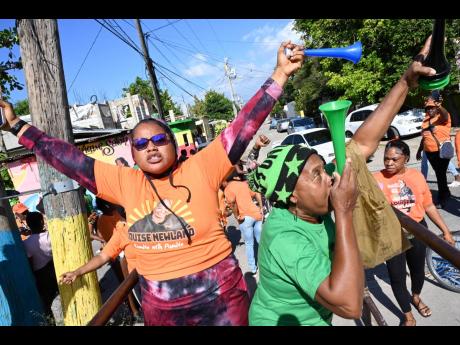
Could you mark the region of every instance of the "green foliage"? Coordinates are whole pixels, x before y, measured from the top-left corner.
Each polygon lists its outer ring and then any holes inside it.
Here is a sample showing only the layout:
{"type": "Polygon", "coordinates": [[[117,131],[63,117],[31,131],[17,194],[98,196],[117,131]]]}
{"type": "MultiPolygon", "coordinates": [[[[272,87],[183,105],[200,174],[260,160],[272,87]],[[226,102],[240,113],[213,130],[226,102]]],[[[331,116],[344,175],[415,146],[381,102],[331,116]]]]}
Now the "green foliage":
{"type": "Polygon", "coordinates": [[[22,69],[22,64],[21,59],[15,59],[14,55],[12,50],[15,45],[19,44],[19,41],[16,28],[15,27],[10,29],[4,29],[0,31],[0,49],[5,48],[9,50],[8,57],[7,61],[0,61],[0,88],[5,99],[8,99],[11,92],[16,89],[21,90],[23,89],[23,85],[19,83],[16,77],[8,73],[8,70],[15,69],[22,69]]]}
{"type": "Polygon", "coordinates": [[[190,113],[191,111],[192,116],[199,118],[203,118],[202,117],[207,115],[206,112],[205,102],[202,100],[197,99],[199,98],[195,98],[194,103],[190,108],[190,113]]]}
{"type": "Polygon", "coordinates": [[[271,112],[273,118],[276,114],[276,117],[284,117],[284,111],[283,106],[280,102],[279,99],[275,104],[271,112]]]}
{"type": "Polygon", "coordinates": [[[219,135],[227,126],[225,123],[217,123],[214,127],[214,129],[215,137],[219,135]]]}
{"type": "MultiPolygon", "coordinates": [[[[8,170],[5,165],[2,164],[0,168],[0,178],[1,178],[3,182],[4,188],[8,190],[9,189],[13,190],[14,189],[14,185],[10,176],[8,170]]],[[[12,206],[18,202],[18,198],[10,198],[9,201],[10,205],[12,206]]],[[[6,158],[6,154],[2,153],[0,153],[0,159],[2,160],[6,158]]]]}
{"type": "MultiPolygon", "coordinates": [[[[299,93],[296,97],[296,103],[306,109],[316,102],[322,99],[328,99],[333,100],[343,98],[349,99],[356,105],[376,103],[380,101],[397,81],[408,66],[413,56],[417,54],[432,31],[433,20],[427,19],[297,19],[294,26],[302,35],[308,48],[343,47],[352,44],[358,40],[362,42],[363,50],[361,61],[355,65],[343,59],[308,58],[301,71],[295,76],[294,85],[299,89],[299,93]],[[318,60],[318,66],[312,61],[318,60]]],[[[455,19],[446,20],[446,37],[445,52],[452,68],[450,85],[445,88],[445,92],[452,92],[456,89],[459,82],[458,68],[455,63],[455,54],[459,49],[458,34],[460,30],[460,19],[455,19]]]]}
{"type": "MultiPolygon", "coordinates": [[[[125,98],[128,92],[132,95],[137,94],[146,99],[151,101],[154,107],[156,108],[155,103],[154,93],[150,83],[148,80],[144,80],[140,77],[136,77],[135,81],[127,87],[122,89],[122,96],[125,98]]],[[[172,99],[167,90],[160,90],[160,98],[163,109],[167,115],[169,110],[173,110],[174,114],[181,114],[182,112],[179,107],[172,99]]]]}
{"type": "Polygon", "coordinates": [[[220,119],[229,121],[233,119],[234,115],[233,113],[233,109],[231,101],[222,94],[216,92],[211,90],[206,93],[204,101],[206,112],[209,117],[213,119],[220,119]]]}
{"type": "Polygon", "coordinates": [[[174,114],[182,114],[182,110],[180,108],[172,99],[167,90],[162,91],[161,89],[160,93],[160,97],[163,108],[166,114],[171,110],[172,110],[174,114]]]}
{"type": "Polygon", "coordinates": [[[23,99],[25,100],[17,101],[14,105],[14,110],[17,115],[26,115],[30,114],[29,106],[29,102],[28,99],[23,99]]]}
{"type": "Polygon", "coordinates": [[[204,100],[195,99],[195,102],[191,109],[193,115],[199,117],[207,116],[211,119],[224,120],[231,121],[234,117],[232,104],[231,101],[222,94],[218,93],[213,90],[209,90],[205,95],[204,100]]]}

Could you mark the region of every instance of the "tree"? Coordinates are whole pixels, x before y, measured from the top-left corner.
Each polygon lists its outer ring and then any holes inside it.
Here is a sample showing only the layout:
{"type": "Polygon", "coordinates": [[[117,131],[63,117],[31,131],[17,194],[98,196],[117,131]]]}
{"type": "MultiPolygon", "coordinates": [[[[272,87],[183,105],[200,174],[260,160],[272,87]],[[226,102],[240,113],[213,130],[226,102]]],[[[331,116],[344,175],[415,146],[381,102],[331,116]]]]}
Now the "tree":
{"type": "Polygon", "coordinates": [[[202,117],[207,115],[206,110],[205,103],[203,100],[199,100],[195,95],[194,102],[194,103],[190,108],[191,115],[195,117],[202,118],[202,117]]]}
{"type": "Polygon", "coordinates": [[[232,102],[222,94],[216,92],[216,91],[211,90],[206,93],[204,100],[204,105],[205,111],[208,116],[213,119],[218,119],[230,121],[234,118],[232,102]]]}
{"type": "Polygon", "coordinates": [[[6,48],[9,50],[8,57],[8,61],[0,61],[0,89],[5,99],[9,99],[10,92],[16,89],[21,90],[23,89],[23,85],[17,81],[16,77],[8,73],[7,71],[13,69],[22,69],[22,65],[21,58],[15,60],[14,55],[12,50],[15,45],[19,44],[16,26],[15,28],[0,30],[0,48],[6,48]]]}
{"type": "Polygon", "coordinates": [[[160,99],[166,114],[171,110],[172,110],[174,114],[182,114],[182,110],[180,108],[172,99],[168,92],[168,90],[160,90],[160,99]]]}
{"type": "Polygon", "coordinates": [[[29,102],[28,99],[24,99],[24,100],[17,101],[14,105],[14,110],[17,115],[26,115],[30,114],[29,106],[29,102]]]}
{"type": "MultiPolygon", "coordinates": [[[[325,83],[321,82],[316,84],[318,96],[332,99],[345,98],[351,100],[355,105],[359,105],[379,102],[399,78],[410,62],[413,56],[417,54],[433,28],[433,20],[412,19],[299,19],[295,21],[294,28],[301,33],[309,48],[337,47],[346,46],[360,40],[363,45],[363,54],[360,62],[355,65],[342,59],[320,59],[317,72],[325,78],[325,83]]],[[[455,55],[458,45],[453,43],[460,31],[460,20],[448,19],[446,23],[446,56],[452,67],[451,84],[444,89],[451,93],[459,82],[458,69],[455,63],[455,55]]],[[[296,77],[297,85],[302,85],[299,97],[300,102],[308,102],[307,91],[312,92],[312,81],[308,74],[303,77],[296,77]],[[311,86],[304,86],[305,82],[311,86]]]]}
{"type": "MultiPolygon", "coordinates": [[[[144,80],[140,77],[136,77],[135,81],[127,87],[122,89],[122,96],[126,97],[127,93],[133,94],[138,94],[142,97],[152,102],[155,107],[155,102],[153,90],[149,81],[148,80],[144,80]]],[[[167,90],[160,90],[160,99],[164,110],[166,114],[171,110],[173,110],[174,114],[180,114],[183,112],[180,108],[172,99],[167,90]]]]}

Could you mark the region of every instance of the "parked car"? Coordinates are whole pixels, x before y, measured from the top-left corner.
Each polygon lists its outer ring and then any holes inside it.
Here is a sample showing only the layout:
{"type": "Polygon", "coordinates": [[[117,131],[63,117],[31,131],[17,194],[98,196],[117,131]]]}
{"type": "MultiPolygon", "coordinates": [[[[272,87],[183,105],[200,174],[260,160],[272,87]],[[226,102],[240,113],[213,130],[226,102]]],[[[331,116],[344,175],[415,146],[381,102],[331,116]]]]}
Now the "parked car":
{"type": "Polygon", "coordinates": [[[289,134],[301,131],[308,129],[315,128],[315,123],[313,119],[305,117],[300,117],[302,118],[298,118],[292,119],[290,120],[288,125],[287,132],[289,134]]]}
{"type": "MultiPolygon", "coordinates": [[[[403,106],[393,120],[384,138],[391,139],[398,136],[402,137],[405,136],[420,133],[423,120],[425,115],[423,109],[413,108],[403,106]]],[[[345,121],[345,134],[347,138],[351,138],[358,128],[369,115],[376,109],[379,104],[373,104],[353,111],[348,114],[345,121]]]]}
{"type": "Polygon", "coordinates": [[[277,132],[282,132],[287,131],[289,121],[291,120],[289,119],[279,119],[277,123],[277,132]]]}
{"type": "Polygon", "coordinates": [[[307,147],[315,149],[325,160],[327,164],[332,161],[335,157],[333,146],[331,139],[331,135],[329,130],[325,128],[313,128],[293,133],[286,136],[282,141],[278,141],[272,144],[272,148],[282,145],[305,144],[307,147]]]}
{"type": "Polygon", "coordinates": [[[272,129],[276,129],[277,127],[277,125],[278,119],[274,118],[272,119],[271,119],[269,127],[270,131],[272,129]]]}

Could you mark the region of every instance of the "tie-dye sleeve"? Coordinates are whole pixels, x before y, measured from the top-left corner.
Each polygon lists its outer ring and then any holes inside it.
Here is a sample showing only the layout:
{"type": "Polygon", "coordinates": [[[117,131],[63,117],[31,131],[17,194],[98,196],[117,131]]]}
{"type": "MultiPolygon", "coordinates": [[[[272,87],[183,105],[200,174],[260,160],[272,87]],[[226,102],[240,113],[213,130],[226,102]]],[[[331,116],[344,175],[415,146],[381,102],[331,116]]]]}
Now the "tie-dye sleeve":
{"type": "Polygon", "coordinates": [[[272,109],[282,92],[282,88],[270,77],[258,91],[246,104],[241,110],[234,121],[222,132],[221,139],[224,147],[232,164],[236,164],[242,155],[252,139],[272,109]]]}
{"type": "Polygon", "coordinates": [[[28,149],[33,150],[35,154],[43,159],[47,163],[63,174],[73,179],[93,193],[97,195],[97,191],[94,174],[94,159],[85,155],[77,148],[73,145],[63,140],[51,137],[46,134],[35,127],[31,126],[23,134],[19,139],[19,143],[28,149]]]}

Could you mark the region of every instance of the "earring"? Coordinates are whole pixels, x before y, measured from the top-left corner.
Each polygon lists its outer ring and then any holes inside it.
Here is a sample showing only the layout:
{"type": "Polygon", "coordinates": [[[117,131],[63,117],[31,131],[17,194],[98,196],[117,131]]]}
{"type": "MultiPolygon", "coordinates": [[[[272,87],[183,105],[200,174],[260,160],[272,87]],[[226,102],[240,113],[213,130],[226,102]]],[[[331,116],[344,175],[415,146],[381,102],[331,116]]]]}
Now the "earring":
{"type": "Polygon", "coordinates": [[[294,216],[294,221],[297,221],[297,206],[296,204],[294,216]]]}

